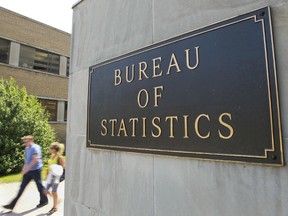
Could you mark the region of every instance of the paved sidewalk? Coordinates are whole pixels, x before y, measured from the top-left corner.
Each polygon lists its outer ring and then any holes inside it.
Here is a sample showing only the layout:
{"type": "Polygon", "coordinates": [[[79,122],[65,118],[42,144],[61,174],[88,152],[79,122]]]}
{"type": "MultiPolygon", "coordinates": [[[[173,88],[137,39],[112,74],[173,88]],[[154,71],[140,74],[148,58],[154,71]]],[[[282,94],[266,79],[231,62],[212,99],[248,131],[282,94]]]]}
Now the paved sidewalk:
{"type": "MultiPolygon", "coordinates": [[[[52,208],[53,202],[52,197],[48,196],[49,200],[49,204],[41,208],[36,208],[36,206],[39,202],[39,194],[35,182],[31,181],[25,190],[14,209],[12,213],[10,210],[5,209],[1,206],[8,204],[16,195],[19,189],[20,183],[14,183],[0,184],[0,216],[38,216],[45,216],[48,211],[52,208]]],[[[59,202],[58,207],[58,211],[53,214],[53,216],[64,216],[64,193],[65,181],[61,182],[58,188],[59,202]]]]}

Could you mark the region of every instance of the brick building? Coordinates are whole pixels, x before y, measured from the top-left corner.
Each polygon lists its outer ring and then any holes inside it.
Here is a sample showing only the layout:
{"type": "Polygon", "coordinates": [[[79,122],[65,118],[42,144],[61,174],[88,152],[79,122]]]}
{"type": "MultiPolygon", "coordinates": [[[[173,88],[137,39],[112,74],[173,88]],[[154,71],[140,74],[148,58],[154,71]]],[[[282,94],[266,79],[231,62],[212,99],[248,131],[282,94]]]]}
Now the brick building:
{"type": "Polygon", "coordinates": [[[68,82],[70,59],[69,59],[71,35],[65,32],[0,7],[0,77],[4,77],[4,79],[14,78],[20,87],[25,86],[29,94],[35,95],[46,108],[50,115],[50,123],[56,130],[58,141],[65,142],[66,138],[67,101],[68,97],[68,82]]]}

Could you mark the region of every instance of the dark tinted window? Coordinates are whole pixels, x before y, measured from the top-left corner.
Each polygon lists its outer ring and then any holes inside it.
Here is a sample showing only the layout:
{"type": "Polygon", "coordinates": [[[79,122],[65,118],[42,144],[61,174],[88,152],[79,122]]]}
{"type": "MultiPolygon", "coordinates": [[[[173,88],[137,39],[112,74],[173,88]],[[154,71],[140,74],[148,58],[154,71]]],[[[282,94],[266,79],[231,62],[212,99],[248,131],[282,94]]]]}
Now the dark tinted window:
{"type": "Polygon", "coordinates": [[[8,64],[9,62],[9,55],[10,45],[10,41],[0,38],[0,61],[1,63],[5,63],[8,64]]]}
{"type": "Polygon", "coordinates": [[[47,112],[50,114],[49,121],[57,121],[57,101],[55,100],[39,99],[38,99],[41,103],[44,107],[45,106],[47,112]]]}
{"type": "Polygon", "coordinates": [[[68,102],[65,102],[64,116],[64,121],[67,121],[67,116],[68,106],[68,102]]]}
{"type": "Polygon", "coordinates": [[[55,74],[59,74],[60,60],[60,55],[59,55],[42,50],[27,46],[23,45],[21,45],[20,49],[20,53],[19,66],[22,67],[38,70],[55,74]]]}
{"type": "Polygon", "coordinates": [[[70,58],[67,58],[67,65],[66,72],[66,76],[69,76],[70,64],[70,58]]]}

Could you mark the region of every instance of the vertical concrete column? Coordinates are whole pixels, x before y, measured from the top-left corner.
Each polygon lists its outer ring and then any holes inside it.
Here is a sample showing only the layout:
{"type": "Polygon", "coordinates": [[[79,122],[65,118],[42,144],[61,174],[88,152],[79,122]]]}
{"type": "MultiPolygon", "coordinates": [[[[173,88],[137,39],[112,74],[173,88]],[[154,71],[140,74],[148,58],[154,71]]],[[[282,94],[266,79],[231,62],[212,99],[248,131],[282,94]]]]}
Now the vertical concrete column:
{"type": "Polygon", "coordinates": [[[20,44],[15,42],[11,41],[10,47],[9,58],[9,64],[14,66],[18,66],[19,64],[20,48],[20,44]]]}
{"type": "Polygon", "coordinates": [[[60,62],[59,75],[62,76],[66,76],[67,64],[67,57],[63,56],[60,56],[60,62]]]}
{"type": "Polygon", "coordinates": [[[64,118],[65,106],[65,101],[58,101],[57,106],[57,121],[64,122],[64,118]]]}
{"type": "MultiPolygon", "coordinates": [[[[176,0],[124,0],[120,1],[108,0],[81,0],[75,5],[73,11],[73,36],[71,54],[71,75],[69,79],[69,120],[67,130],[67,160],[65,186],[65,216],[75,215],[144,216],[207,216],[239,215],[288,216],[288,165],[279,168],[249,164],[225,163],[154,156],[112,151],[91,150],[86,148],[88,77],[89,67],[103,61],[195,29],[198,29],[216,22],[244,14],[259,8],[270,5],[272,12],[273,30],[277,60],[280,99],[283,128],[284,148],[287,163],[288,153],[288,76],[287,70],[288,66],[287,56],[288,50],[287,36],[288,32],[288,0],[282,0],[248,0],[244,1],[234,0],[227,1],[219,0],[176,0]]],[[[201,62],[209,66],[209,62],[201,62]]]]}

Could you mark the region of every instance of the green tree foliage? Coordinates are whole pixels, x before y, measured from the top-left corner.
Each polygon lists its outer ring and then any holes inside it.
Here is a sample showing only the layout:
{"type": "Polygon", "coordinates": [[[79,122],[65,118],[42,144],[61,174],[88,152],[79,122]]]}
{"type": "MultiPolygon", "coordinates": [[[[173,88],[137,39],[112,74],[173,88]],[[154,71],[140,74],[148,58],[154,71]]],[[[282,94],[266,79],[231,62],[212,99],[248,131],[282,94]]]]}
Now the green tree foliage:
{"type": "Polygon", "coordinates": [[[27,135],[33,135],[36,143],[42,146],[42,152],[44,161],[46,161],[49,155],[49,147],[52,142],[55,141],[55,133],[51,126],[48,123],[49,114],[45,112],[45,108],[40,103],[35,96],[29,95],[24,87],[20,89],[12,78],[9,80],[4,80],[0,77],[0,175],[16,172],[20,171],[24,161],[24,148],[20,137],[27,135]]]}

